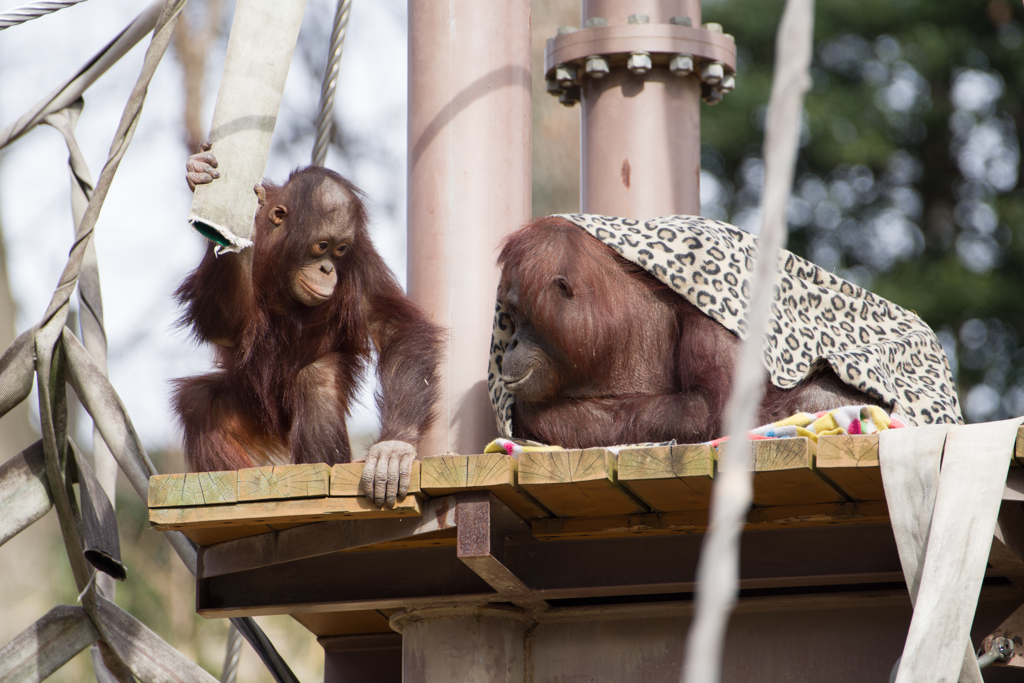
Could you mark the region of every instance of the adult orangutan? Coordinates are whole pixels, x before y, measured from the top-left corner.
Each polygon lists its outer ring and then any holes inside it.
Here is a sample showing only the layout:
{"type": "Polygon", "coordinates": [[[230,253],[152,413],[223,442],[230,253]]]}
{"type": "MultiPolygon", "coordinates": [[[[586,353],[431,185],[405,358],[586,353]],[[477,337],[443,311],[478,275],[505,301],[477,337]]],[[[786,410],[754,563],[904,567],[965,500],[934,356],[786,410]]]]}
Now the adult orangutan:
{"type": "MultiPolygon", "coordinates": [[[[415,447],[434,417],[432,407],[437,395],[436,369],[443,333],[406,297],[368,238],[366,212],[356,187],[336,173],[318,166],[296,170],[282,186],[265,183],[255,188],[261,204],[254,222],[254,247],[217,256],[211,243],[199,267],[186,278],[175,294],[185,310],[181,320],[198,340],[215,345],[218,371],[175,381],[174,405],[183,427],[185,457],[191,471],[225,470],[285,463],[347,463],[351,458],[346,419],[361,376],[375,348],[380,389],[376,397],[381,419],[380,440],[370,448],[363,474],[363,490],[379,504],[391,504],[406,494],[415,447]]],[[[187,178],[191,189],[220,177],[208,143],[189,159],[187,178]]]]}
{"type": "MultiPolygon", "coordinates": [[[[723,413],[730,392],[749,285],[740,282],[751,267],[750,236],[724,224],[693,217],[671,217],[687,221],[685,227],[638,221],[576,215],[540,218],[507,238],[500,253],[501,276],[490,382],[500,427],[505,435],[573,448],[675,440],[681,443],[702,442],[721,436],[723,413]],[[615,252],[631,252],[660,277],[615,252]],[[679,292],[689,293],[701,308],[679,292]]],[[[760,413],[760,425],[802,411],[814,412],[852,404],[872,403],[914,415],[914,387],[903,397],[899,378],[890,390],[869,378],[883,373],[870,369],[864,382],[841,381],[830,363],[838,365],[848,377],[861,377],[848,359],[875,342],[890,344],[881,352],[888,357],[920,335],[920,348],[926,349],[939,387],[942,367],[951,387],[944,355],[930,330],[911,313],[833,276],[829,289],[816,266],[789,254],[800,274],[783,281],[765,359],[779,358],[774,378],[787,389],[768,381],[760,413]],[[879,323],[873,336],[858,339],[846,317],[857,319],[863,310],[891,325],[879,323]],[[804,299],[824,305],[820,322],[811,303],[794,301],[791,310],[785,306],[796,290],[804,299]],[[799,278],[812,272],[810,284],[799,278]],[[828,296],[835,296],[837,314],[828,296]]],[[[923,408],[936,421],[957,421],[956,393],[939,409],[923,408]]],[[[907,362],[906,379],[917,370],[907,362]]],[[[918,412],[919,422],[934,421],[918,412]]]]}

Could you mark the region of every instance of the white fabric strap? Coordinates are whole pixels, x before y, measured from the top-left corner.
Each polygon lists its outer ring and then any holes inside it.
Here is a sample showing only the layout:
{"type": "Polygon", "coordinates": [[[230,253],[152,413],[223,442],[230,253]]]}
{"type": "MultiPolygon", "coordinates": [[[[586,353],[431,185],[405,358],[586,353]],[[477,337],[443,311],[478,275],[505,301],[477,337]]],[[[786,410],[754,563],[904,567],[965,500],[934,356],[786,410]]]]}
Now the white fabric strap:
{"type": "Polygon", "coordinates": [[[896,683],[934,682],[939,683],[982,683],[982,679],[969,637],[994,532],[1016,433],[1024,417],[999,422],[965,426],[940,425],[911,429],[887,430],[880,435],[879,456],[883,483],[897,545],[914,610],[896,683]]]}

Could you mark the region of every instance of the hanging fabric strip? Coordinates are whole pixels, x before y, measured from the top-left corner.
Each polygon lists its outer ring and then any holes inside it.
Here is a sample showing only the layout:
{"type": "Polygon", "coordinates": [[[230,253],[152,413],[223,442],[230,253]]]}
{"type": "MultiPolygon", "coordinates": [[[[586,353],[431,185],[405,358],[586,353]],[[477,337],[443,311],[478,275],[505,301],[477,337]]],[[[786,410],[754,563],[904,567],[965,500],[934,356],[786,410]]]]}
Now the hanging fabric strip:
{"type": "Polygon", "coordinates": [[[982,584],[1012,452],[1022,418],[965,426],[938,425],[906,430],[887,430],[879,435],[879,461],[891,521],[914,612],[895,683],[930,681],[937,683],[981,683],[982,679],[969,637],[982,584]]]}

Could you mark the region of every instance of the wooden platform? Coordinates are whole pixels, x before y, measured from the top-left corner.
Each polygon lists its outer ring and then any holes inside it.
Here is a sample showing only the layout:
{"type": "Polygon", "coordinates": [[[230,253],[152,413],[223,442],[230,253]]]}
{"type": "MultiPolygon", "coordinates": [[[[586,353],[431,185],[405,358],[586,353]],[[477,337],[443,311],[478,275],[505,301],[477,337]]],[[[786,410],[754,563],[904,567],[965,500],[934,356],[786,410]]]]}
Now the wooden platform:
{"type": "MultiPolygon", "coordinates": [[[[281,466],[237,471],[153,476],[150,483],[150,521],[157,529],[179,529],[202,547],[196,609],[206,617],[289,613],[319,637],[389,632],[387,618],[394,609],[422,604],[492,601],[557,605],[559,600],[691,592],[720,452],[708,445],[531,452],[518,458],[500,454],[435,456],[414,464],[410,493],[394,510],[372,506],[358,490],[363,464],[281,466]],[[587,572],[564,572],[577,561],[587,572]]],[[[878,460],[878,436],[820,437],[753,442],[754,504],[748,515],[740,587],[758,590],[801,586],[871,584],[902,581],[901,567],[889,524],[878,460]]],[[[994,539],[989,573],[1024,585],[1024,563],[1013,549],[1018,534],[994,539]]],[[[1018,438],[1003,501],[1024,501],[1024,440],[1018,438]]]]}
{"type": "MultiPolygon", "coordinates": [[[[410,495],[393,509],[378,508],[358,492],[362,464],[276,466],[225,472],[162,475],[151,478],[149,501],[151,523],[155,528],[180,530],[201,546],[330,519],[419,516],[422,500],[468,491],[490,491],[533,527],[537,536],[691,533],[704,531],[719,451],[705,444],[620,450],[592,449],[526,453],[517,458],[503,454],[441,455],[414,464],[410,495]]],[[[751,442],[755,461],[754,506],[749,516],[752,528],[794,525],[825,525],[887,520],[878,462],[877,436],[821,437],[818,443],[802,438],[751,442]]]]}
{"type": "MultiPolygon", "coordinates": [[[[414,463],[409,496],[392,509],[376,507],[359,493],[362,463],[329,466],[322,464],[255,468],[229,472],[160,475],[151,478],[149,498],[150,520],[155,528],[180,530],[201,546],[325,520],[348,518],[366,519],[419,516],[423,500],[469,491],[489,491],[530,524],[538,538],[609,536],[636,534],[702,533],[706,527],[710,497],[720,452],[707,444],[621,449],[618,453],[601,448],[524,453],[518,458],[503,454],[441,455],[414,463]]],[[[803,437],[750,442],[755,464],[754,505],[748,517],[748,529],[887,522],[879,464],[877,435],[821,436],[817,443],[803,437]]],[[[1011,461],[1016,468],[1024,464],[1024,439],[1019,435],[1011,461]]]]}

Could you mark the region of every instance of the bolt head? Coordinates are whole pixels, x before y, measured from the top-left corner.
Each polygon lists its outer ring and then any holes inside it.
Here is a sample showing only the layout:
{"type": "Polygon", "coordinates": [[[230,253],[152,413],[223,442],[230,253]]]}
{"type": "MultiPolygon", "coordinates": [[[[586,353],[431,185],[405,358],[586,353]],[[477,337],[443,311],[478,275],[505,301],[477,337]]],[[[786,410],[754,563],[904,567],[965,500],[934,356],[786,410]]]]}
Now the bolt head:
{"type": "Polygon", "coordinates": [[[705,23],[703,27],[706,30],[716,33],[723,33],[724,30],[721,24],[717,23],[705,23]]]}
{"type": "Polygon", "coordinates": [[[563,89],[556,79],[550,78],[546,80],[546,90],[548,94],[555,95],[560,95],[563,91],[563,89]]]}
{"type": "Polygon", "coordinates": [[[559,95],[559,102],[567,107],[571,107],[580,101],[580,88],[577,86],[566,90],[559,95]]]}
{"type": "Polygon", "coordinates": [[[708,106],[714,106],[721,102],[723,98],[723,93],[716,88],[705,83],[701,86],[702,95],[702,99],[708,106]]]}
{"type": "Polygon", "coordinates": [[[629,24],[644,24],[649,23],[649,16],[646,14],[640,13],[629,15],[627,20],[629,24]]]}
{"type": "Polygon", "coordinates": [[[578,73],[578,68],[575,64],[565,63],[556,66],[555,73],[555,79],[563,89],[568,89],[577,81],[578,73]]]}
{"type": "Polygon", "coordinates": [[[718,85],[716,88],[724,93],[728,93],[732,91],[735,87],[735,75],[730,73],[726,75],[718,85]]]}
{"type": "Polygon", "coordinates": [[[635,74],[641,75],[651,70],[653,65],[650,54],[645,52],[633,52],[629,57],[627,61],[627,66],[628,70],[635,74]]]}
{"type": "Polygon", "coordinates": [[[679,77],[689,76],[694,71],[694,61],[692,55],[678,54],[671,59],[669,66],[670,72],[679,77]]]}
{"type": "Polygon", "coordinates": [[[586,20],[585,25],[586,28],[591,28],[602,27],[607,26],[607,19],[600,17],[591,17],[586,20]]]}
{"type": "Polygon", "coordinates": [[[585,65],[585,73],[592,78],[599,79],[610,73],[610,68],[607,60],[601,56],[592,56],[587,58],[585,65]]]}
{"type": "Polygon", "coordinates": [[[692,22],[691,17],[687,16],[674,16],[670,18],[669,22],[671,25],[692,26],[692,22]]]}
{"type": "Polygon", "coordinates": [[[724,67],[720,62],[705,62],[701,64],[701,80],[706,83],[713,85],[720,83],[725,78],[724,67]]]}

